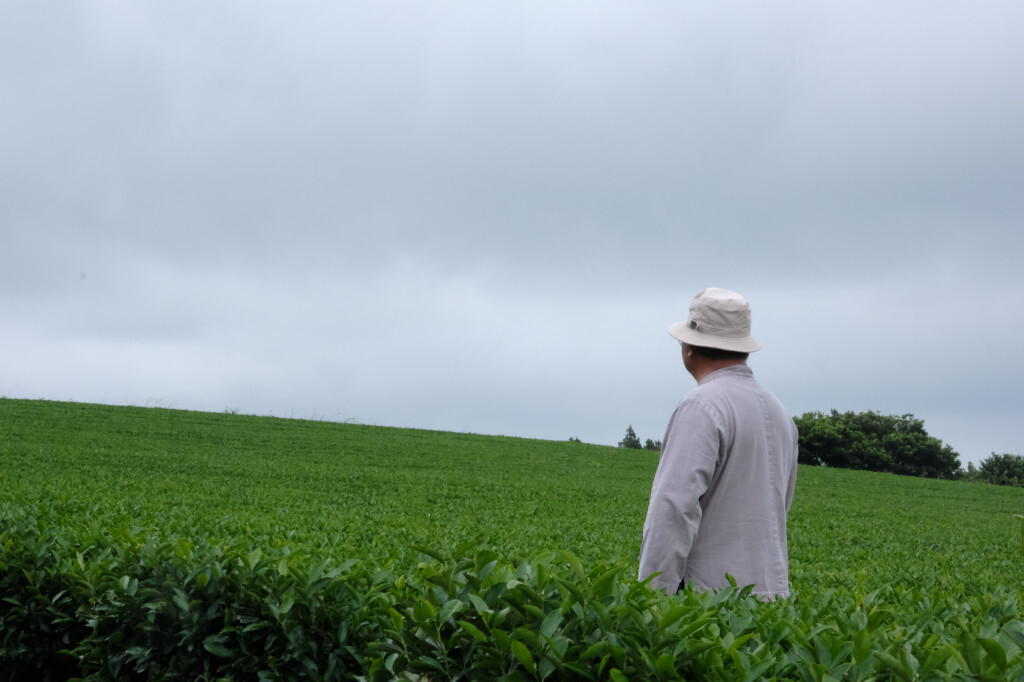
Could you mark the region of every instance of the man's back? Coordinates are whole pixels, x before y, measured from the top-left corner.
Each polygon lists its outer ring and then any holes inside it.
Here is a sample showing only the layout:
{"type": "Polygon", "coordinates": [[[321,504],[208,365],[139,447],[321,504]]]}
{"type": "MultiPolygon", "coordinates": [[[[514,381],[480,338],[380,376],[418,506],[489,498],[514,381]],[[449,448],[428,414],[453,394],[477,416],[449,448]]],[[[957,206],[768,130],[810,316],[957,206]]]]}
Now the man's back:
{"type": "Polygon", "coordinates": [[[788,596],[788,550],[785,520],[794,492],[797,462],[797,431],[792,419],[776,398],[756,381],[747,365],[736,365],[711,373],[677,405],[663,441],[662,455],[652,489],[640,561],[640,578],[658,570],[662,572],[651,584],[674,592],[682,580],[703,588],[716,589],[729,586],[725,574],[730,573],[740,586],[755,584],[754,592],[765,597],[788,596]]]}

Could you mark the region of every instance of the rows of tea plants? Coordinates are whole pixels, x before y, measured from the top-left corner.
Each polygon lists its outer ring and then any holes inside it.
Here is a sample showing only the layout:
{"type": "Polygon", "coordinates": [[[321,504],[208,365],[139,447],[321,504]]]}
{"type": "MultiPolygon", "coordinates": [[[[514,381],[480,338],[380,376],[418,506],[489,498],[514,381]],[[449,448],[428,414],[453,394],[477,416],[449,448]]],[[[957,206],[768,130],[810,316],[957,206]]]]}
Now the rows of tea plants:
{"type": "Polygon", "coordinates": [[[232,415],[0,399],[0,679],[266,679],[270,680],[645,679],[1024,679],[1024,549],[1016,516],[1024,511],[1024,490],[802,467],[790,523],[792,598],[760,603],[739,586],[716,594],[662,595],[636,580],[636,552],[657,454],[592,445],[232,415]]]}

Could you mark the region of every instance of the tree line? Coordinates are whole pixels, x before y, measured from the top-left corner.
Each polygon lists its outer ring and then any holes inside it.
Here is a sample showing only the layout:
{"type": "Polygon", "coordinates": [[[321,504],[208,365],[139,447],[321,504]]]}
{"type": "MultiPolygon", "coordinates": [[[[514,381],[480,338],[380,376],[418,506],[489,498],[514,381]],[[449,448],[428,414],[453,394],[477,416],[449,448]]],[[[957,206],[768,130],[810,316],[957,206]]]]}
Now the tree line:
{"type": "Polygon", "coordinates": [[[632,449],[640,449],[661,451],[661,441],[649,439],[642,445],[631,424],[627,429],[625,437],[618,443],[618,447],[632,449]]]}
{"type": "MultiPolygon", "coordinates": [[[[833,409],[830,413],[808,412],[794,419],[799,431],[799,447],[798,462],[806,465],[865,470],[948,480],[963,480],[1024,487],[1024,455],[995,454],[981,461],[977,467],[970,462],[966,470],[961,468],[958,452],[926,432],[923,421],[910,414],[898,415],[885,415],[874,412],[839,412],[833,409]]],[[[619,447],[633,449],[660,450],[661,442],[648,439],[643,445],[630,424],[619,447]]]]}

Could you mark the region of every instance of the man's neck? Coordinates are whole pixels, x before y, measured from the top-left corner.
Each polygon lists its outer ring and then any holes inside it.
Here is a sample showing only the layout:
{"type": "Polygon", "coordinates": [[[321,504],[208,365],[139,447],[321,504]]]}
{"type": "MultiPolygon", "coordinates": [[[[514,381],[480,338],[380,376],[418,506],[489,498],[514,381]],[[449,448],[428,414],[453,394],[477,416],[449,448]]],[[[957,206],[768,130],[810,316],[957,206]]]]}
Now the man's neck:
{"type": "Polygon", "coordinates": [[[704,359],[694,370],[691,374],[699,385],[708,375],[721,369],[734,366],[746,366],[746,360],[720,360],[704,359]]]}

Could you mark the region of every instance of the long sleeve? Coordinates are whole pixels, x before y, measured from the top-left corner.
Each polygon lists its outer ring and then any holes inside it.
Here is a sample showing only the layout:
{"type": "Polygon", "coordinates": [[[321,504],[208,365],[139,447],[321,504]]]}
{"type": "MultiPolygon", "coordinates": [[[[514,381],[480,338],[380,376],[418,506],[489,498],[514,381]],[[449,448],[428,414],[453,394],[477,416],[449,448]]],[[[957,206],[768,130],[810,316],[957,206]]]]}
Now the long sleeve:
{"type": "Polygon", "coordinates": [[[657,571],[662,573],[651,581],[652,586],[674,593],[682,580],[688,556],[702,519],[701,499],[710,485],[722,445],[720,428],[707,406],[696,400],[684,399],[674,412],[665,435],[659,465],[654,479],[648,511],[644,526],[639,575],[641,581],[657,571]]]}
{"type": "Polygon", "coordinates": [[[786,454],[791,462],[793,463],[790,468],[785,496],[785,511],[788,516],[793,500],[795,491],[796,480],[798,468],[795,463],[798,461],[798,443],[799,441],[797,427],[793,424],[791,431],[792,447],[790,452],[786,454]]]}

